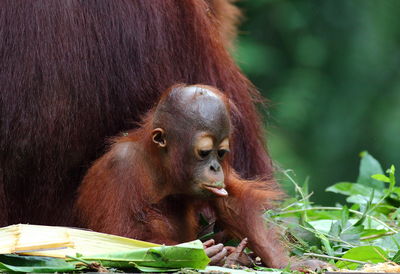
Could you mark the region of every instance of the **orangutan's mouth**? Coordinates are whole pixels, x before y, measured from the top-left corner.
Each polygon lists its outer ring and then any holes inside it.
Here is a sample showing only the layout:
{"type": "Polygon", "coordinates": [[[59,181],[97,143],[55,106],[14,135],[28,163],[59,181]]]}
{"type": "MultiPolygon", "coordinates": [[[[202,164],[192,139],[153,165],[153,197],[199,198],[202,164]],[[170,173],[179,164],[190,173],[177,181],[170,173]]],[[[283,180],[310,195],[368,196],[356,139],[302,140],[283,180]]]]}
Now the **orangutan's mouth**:
{"type": "Polygon", "coordinates": [[[228,193],[225,188],[219,186],[213,185],[203,185],[204,188],[218,196],[223,197],[224,197],[228,196],[228,193]]]}

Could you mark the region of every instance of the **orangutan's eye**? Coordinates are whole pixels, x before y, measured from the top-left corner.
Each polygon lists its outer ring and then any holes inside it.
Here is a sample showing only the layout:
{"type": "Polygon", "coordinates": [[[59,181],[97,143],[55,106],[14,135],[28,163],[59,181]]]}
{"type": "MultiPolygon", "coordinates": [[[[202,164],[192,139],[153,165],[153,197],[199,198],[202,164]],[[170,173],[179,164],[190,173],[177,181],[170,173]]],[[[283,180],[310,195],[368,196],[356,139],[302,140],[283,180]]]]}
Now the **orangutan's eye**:
{"type": "Polygon", "coordinates": [[[200,150],[199,149],[198,154],[200,157],[202,159],[206,158],[211,152],[211,150],[200,150]]]}
{"type": "Polygon", "coordinates": [[[229,151],[230,150],[225,149],[221,149],[216,153],[218,153],[218,157],[222,159],[229,151]]]}

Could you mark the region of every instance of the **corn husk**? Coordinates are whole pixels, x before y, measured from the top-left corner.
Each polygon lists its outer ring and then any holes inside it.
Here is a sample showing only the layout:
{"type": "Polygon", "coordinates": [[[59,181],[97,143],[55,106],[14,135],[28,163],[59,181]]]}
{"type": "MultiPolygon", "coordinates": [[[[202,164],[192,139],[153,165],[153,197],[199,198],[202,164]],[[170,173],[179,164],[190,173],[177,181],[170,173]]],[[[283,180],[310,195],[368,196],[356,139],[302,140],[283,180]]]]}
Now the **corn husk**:
{"type": "Polygon", "coordinates": [[[81,270],[93,270],[93,265],[100,265],[107,268],[120,269],[134,269],[146,272],[159,272],[176,271],[182,268],[188,268],[203,269],[208,265],[209,259],[204,251],[202,243],[198,240],[174,246],[167,246],[96,232],[72,228],[18,224],[0,228],[0,272],[67,272],[81,270]]]}
{"type": "Polygon", "coordinates": [[[63,258],[67,256],[74,256],[78,253],[88,255],[98,254],[108,252],[108,253],[126,251],[131,251],[135,249],[147,248],[160,246],[160,245],[113,235],[85,230],[63,227],[18,224],[6,227],[0,229],[0,254],[6,254],[15,253],[25,255],[46,256],[50,257],[63,258]]]}

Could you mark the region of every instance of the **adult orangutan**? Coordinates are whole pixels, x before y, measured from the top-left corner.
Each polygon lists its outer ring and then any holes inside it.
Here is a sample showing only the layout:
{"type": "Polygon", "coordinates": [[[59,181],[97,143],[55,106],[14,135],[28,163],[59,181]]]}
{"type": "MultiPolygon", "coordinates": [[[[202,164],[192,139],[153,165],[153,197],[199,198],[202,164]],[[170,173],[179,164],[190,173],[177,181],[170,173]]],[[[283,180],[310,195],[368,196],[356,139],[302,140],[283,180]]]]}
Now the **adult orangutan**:
{"type": "Polygon", "coordinates": [[[230,146],[233,167],[244,178],[261,177],[270,178],[272,174],[271,162],[264,148],[260,121],[253,102],[259,95],[234,63],[225,46],[229,43],[226,37],[231,37],[233,16],[238,11],[226,0],[59,0],[1,0],[0,7],[0,226],[16,223],[59,225],[73,225],[72,207],[76,190],[91,162],[103,153],[105,139],[129,128],[159,99],[161,91],[177,82],[210,84],[219,88],[238,107],[230,113],[234,129],[233,135],[234,145],[230,146]]]}
{"type": "Polygon", "coordinates": [[[247,237],[251,248],[260,256],[265,264],[272,267],[285,267],[288,262],[288,256],[277,239],[273,229],[267,228],[261,212],[265,209],[271,207],[271,203],[281,197],[281,193],[268,181],[241,179],[229,165],[228,155],[232,144],[232,128],[229,111],[235,108],[221,92],[211,87],[198,85],[194,86],[176,85],[166,91],[162,96],[159,103],[145,116],[140,128],[130,131],[123,136],[115,139],[109,151],[90,168],[79,189],[76,210],[80,225],[98,231],[164,244],[175,244],[196,239],[198,234],[199,213],[203,208],[211,209],[226,232],[240,239],[247,237]]]}

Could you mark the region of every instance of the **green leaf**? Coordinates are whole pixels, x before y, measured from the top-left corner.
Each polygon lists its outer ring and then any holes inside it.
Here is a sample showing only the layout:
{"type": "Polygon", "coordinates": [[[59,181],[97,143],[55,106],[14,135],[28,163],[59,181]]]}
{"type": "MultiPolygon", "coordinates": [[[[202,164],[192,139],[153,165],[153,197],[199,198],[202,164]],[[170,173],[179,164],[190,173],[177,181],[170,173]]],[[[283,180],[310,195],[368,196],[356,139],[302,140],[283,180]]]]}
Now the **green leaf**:
{"type": "Polygon", "coordinates": [[[390,178],[382,174],[375,174],[370,177],[372,178],[380,181],[389,183],[390,182],[390,178]]]}
{"type": "Polygon", "coordinates": [[[360,238],[364,229],[365,228],[361,225],[357,226],[349,227],[345,230],[343,230],[340,236],[340,240],[341,239],[344,241],[353,245],[359,245],[360,243],[360,238]]]}
{"type": "Polygon", "coordinates": [[[309,230],[304,227],[299,225],[296,223],[290,223],[292,224],[288,224],[288,231],[290,232],[291,236],[295,238],[300,245],[307,248],[310,246],[313,246],[320,245],[320,240],[316,237],[315,233],[312,232],[314,229],[309,230]]]}
{"type": "Polygon", "coordinates": [[[121,252],[95,255],[91,256],[80,256],[78,261],[73,258],[66,260],[47,257],[8,255],[0,255],[0,272],[64,272],[80,270],[87,268],[80,262],[82,261],[90,263],[95,262],[100,263],[105,267],[121,269],[138,269],[144,272],[161,272],[176,271],[182,268],[188,268],[203,269],[209,264],[209,259],[206,254],[200,241],[194,241],[174,246],[162,246],[158,247],[137,249],[127,252],[121,252]],[[81,268],[75,268],[78,263],[81,268]]]}
{"type": "Polygon", "coordinates": [[[364,222],[366,219],[367,215],[371,208],[371,205],[374,200],[374,196],[375,194],[373,190],[372,192],[369,199],[366,204],[365,209],[362,216],[361,217],[354,225],[355,226],[361,226],[364,222]]]}
{"type": "Polygon", "coordinates": [[[385,186],[384,186],[383,182],[376,180],[370,177],[376,174],[382,174],[384,173],[382,168],[379,162],[373,157],[365,151],[361,153],[360,152],[361,159],[359,171],[359,176],[357,180],[357,183],[376,189],[384,189],[385,186]]]}
{"type": "MultiPolygon", "coordinates": [[[[342,258],[360,261],[367,263],[374,263],[385,262],[388,257],[387,253],[381,248],[377,246],[362,246],[356,247],[351,249],[344,254],[342,258]]],[[[337,267],[342,269],[345,268],[353,270],[357,268],[360,265],[357,263],[342,261],[338,261],[336,264],[337,267]]]]}
{"type": "Polygon", "coordinates": [[[83,267],[77,268],[74,263],[69,263],[62,259],[52,258],[48,257],[30,256],[22,256],[10,254],[0,255],[0,272],[26,272],[41,273],[52,272],[50,273],[59,272],[68,272],[83,269],[83,267]]]}
{"type": "Polygon", "coordinates": [[[353,195],[346,198],[346,202],[356,204],[366,204],[370,202],[373,204],[375,204],[379,202],[380,201],[379,197],[372,197],[372,201],[371,201],[369,196],[371,196],[372,195],[366,196],[360,194],[356,194],[358,195],[353,195]]]}
{"type": "Polygon", "coordinates": [[[344,206],[342,211],[341,212],[341,225],[342,229],[346,228],[347,222],[348,224],[349,215],[349,211],[347,206],[344,206]]]}
{"type": "Polygon", "coordinates": [[[308,215],[311,220],[318,220],[327,219],[331,220],[332,219],[336,219],[340,217],[341,215],[340,211],[319,210],[316,209],[314,210],[308,210],[308,215]]]}
{"type": "Polygon", "coordinates": [[[351,205],[350,209],[353,210],[358,211],[359,210],[361,206],[358,204],[355,204],[351,205]]]}
{"type": "Polygon", "coordinates": [[[316,229],[314,230],[324,233],[328,233],[330,230],[332,223],[335,222],[334,220],[324,219],[320,220],[317,220],[308,222],[316,229]]]}
{"type": "Polygon", "coordinates": [[[104,267],[121,268],[132,268],[132,264],[140,268],[160,268],[164,269],[171,268],[169,269],[189,268],[204,269],[210,261],[204,250],[202,243],[199,240],[174,246],[163,246],[151,248],[138,249],[127,252],[120,252],[87,256],[82,256],[80,259],[90,262],[100,262],[104,267]]]}
{"type": "Polygon", "coordinates": [[[372,236],[373,235],[378,237],[380,236],[384,236],[387,232],[387,230],[383,229],[364,229],[362,232],[361,236],[364,237],[368,236],[372,236]]]}
{"type": "Polygon", "coordinates": [[[339,221],[335,221],[337,222],[332,222],[329,232],[329,235],[331,235],[335,237],[339,237],[339,236],[341,232],[341,222],[339,221]]]}
{"type": "Polygon", "coordinates": [[[386,172],[390,174],[395,174],[395,166],[393,165],[391,165],[390,170],[389,168],[386,172]]]}
{"type": "Polygon", "coordinates": [[[400,248],[400,233],[396,233],[396,234],[389,236],[382,237],[378,239],[374,242],[374,245],[378,245],[383,248],[387,250],[399,250],[400,248]]]}
{"type": "Polygon", "coordinates": [[[400,249],[393,257],[391,260],[392,261],[396,263],[400,263],[400,249]]]}
{"type": "Polygon", "coordinates": [[[329,256],[333,256],[335,255],[330,243],[327,237],[322,234],[317,232],[315,235],[319,238],[320,238],[322,244],[325,249],[325,250],[329,256]]]}
{"type": "MultiPolygon", "coordinates": [[[[361,195],[370,196],[373,190],[371,187],[355,183],[345,182],[339,182],[327,188],[326,191],[342,194],[348,196],[357,195],[361,195]]],[[[376,191],[374,195],[379,196],[383,195],[381,191],[376,191]]]]}

